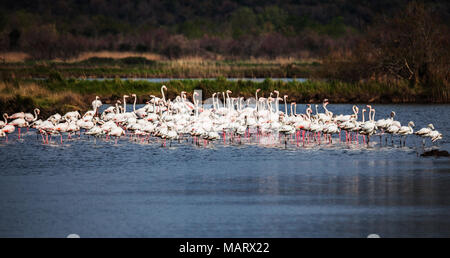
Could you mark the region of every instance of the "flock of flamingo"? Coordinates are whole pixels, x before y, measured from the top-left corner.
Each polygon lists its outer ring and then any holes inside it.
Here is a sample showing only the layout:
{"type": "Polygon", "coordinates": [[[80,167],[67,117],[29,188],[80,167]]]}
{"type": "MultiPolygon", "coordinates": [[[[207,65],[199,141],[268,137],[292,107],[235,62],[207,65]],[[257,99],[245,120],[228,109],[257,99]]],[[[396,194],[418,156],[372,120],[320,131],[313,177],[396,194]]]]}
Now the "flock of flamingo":
{"type": "Polygon", "coordinates": [[[21,138],[21,128],[35,128],[36,132],[42,136],[42,142],[47,145],[52,136],[59,136],[62,145],[64,134],[70,139],[78,134],[79,139],[83,133],[87,136],[102,137],[108,140],[114,137],[116,142],[121,137],[129,137],[137,141],[160,141],[162,146],[166,146],[166,141],[189,141],[198,145],[207,145],[211,142],[221,139],[225,142],[242,144],[255,142],[265,144],[285,144],[297,142],[297,146],[301,144],[332,144],[333,136],[338,135],[339,142],[360,143],[369,144],[370,136],[379,135],[381,144],[383,135],[387,144],[389,135],[393,145],[395,135],[400,138],[400,145],[405,145],[407,135],[414,134],[423,138],[423,145],[428,137],[433,143],[444,137],[430,123],[427,127],[414,132],[414,121],[402,126],[395,118],[396,113],[392,111],[390,117],[375,120],[375,108],[369,105],[360,112],[358,107],[354,105],[350,114],[335,114],[326,107],[329,103],[327,99],[322,102],[323,113],[319,112],[319,106],[315,104],[315,113],[308,103],[304,114],[296,114],[296,102],[287,103],[287,94],[281,99],[279,91],[272,92],[268,98],[258,97],[259,88],[256,92],[254,104],[250,104],[250,99],[244,100],[244,97],[230,97],[231,90],[212,94],[212,108],[204,108],[199,105],[198,92],[193,92],[193,102],[189,101],[184,91],[173,100],[166,99],[164,92],[168,88],[163,85],[161,89],[162,98],[151,95],[151,99],[142,108],[136,109],[137,96],[133,94],[134,100],[133,111],[127,111],[126,99],[130,96],[123,95],[123,104],[120,100],[100,113],[99,108],[103,105],[98,96],[92,103],[92,109],[83,115],[77,111],[69,112],[64,115],[56,114],[52,115],[45,120],[38,119],[40,109],[34,109],[34,114],[21,112],[11,115],[3,114],[4,122],[0,120],[0,137],[8,141],[8,135],[18,129],[18,138],[21,138]],[[284,101],[284,112],[280,110],[280,101],[284,101]],[[289,104],[291,113],[287,113],[289,104]],[[345,138],[341,137],[345,132],[345,138]]]}

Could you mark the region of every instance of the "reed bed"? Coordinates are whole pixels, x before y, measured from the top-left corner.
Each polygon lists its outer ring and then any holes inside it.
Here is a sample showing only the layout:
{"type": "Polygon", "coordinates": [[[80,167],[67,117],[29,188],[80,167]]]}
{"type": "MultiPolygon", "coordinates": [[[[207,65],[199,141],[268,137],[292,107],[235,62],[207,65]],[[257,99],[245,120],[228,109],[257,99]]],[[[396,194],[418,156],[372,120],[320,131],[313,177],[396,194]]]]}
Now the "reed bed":
{"type": "Polygon", "coordinates": [[[18,110],[30,112],[37,107],[41,109],[43,115],[47,115],[56,112],[64,113],[73,110],[86,110],[89,106],[84,96],[78,93],[70,91],[52,91],[48,88],[40,84],[32,82],[10,83],[2,82],[0,85],[0,110],[2,113],[6,112],[10,113],[18,110]]]}
{"type": "Polygon", "coordinates": [[[182,58],[175,60],[165,60],[155,56],[148,56],[144,54],[140,56],[129,56],[132,54],[114,55],[106,53],[105,55],[95,56],[86,53],[85,56],[75,60],[67,62],[52,61],[48,62],[40,61],[30,61],[7,63],[0,64],[0,71],[3,78],[11,77],[18,78],[48,78],[52,73],[59,72],[63,77],[70,78],[98,78],[102,77],[109,78],[119,77],[140,78],[153,78],[158,77],[181,78],[214,78],[220,76],[241,78],[244,77],[257,78],[275,77],[310,78],[320,66],[320,61],[312,59],[299,60],[287,58],[265,59],[231,60],[210,60],[197,57],[182,58]]]}

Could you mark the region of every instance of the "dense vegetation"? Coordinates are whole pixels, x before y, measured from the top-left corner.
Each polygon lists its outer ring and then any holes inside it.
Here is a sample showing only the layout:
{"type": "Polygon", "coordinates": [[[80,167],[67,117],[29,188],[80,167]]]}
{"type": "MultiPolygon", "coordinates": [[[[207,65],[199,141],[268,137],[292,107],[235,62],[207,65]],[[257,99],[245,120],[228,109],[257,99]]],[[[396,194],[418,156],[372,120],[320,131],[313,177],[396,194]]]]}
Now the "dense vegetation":
{"type": "Polygon", "coordinates": [[[230,89],[235,93],[250,97],[257,88],[262,88],[266,95],[276,88],[297,102],[317,102],[326,97],[333,102],[421,103],[450,103],[450,1],[351,1],[304,0],[298,1],[233,0],[219,1],[120,1],[116,0],[28,1],[17,0],[0,2],[0,53],[26,52],[28,59],[17,62],[0,62],[0,111],[31,110],[34,105],[46,110],[62,112],[72,109],[86,110],[92,98],[99,94],[105,100],[113,101],[123,94],[138,93],[142,101],[150,94],[159,94],[160,83],[121,81],[119,77],[221,78],[226,77],[277,77],[310,78],[306,83],[295,82],[286,83],[267,80],[263,83],[219,80],[174,81],[169,83],[169,96],[173,97],[182,90],[192,93],[193,89],[202,89],[208,97],[212,92],[230,89]],[[115,80],[99,81],[79,80],[91,77],[107,77],[115,80]],[[105,52],[114,54],[99,57],[94,55],[105,52]],[[41,77],[45,80],[29,80],[41,77]]]}
{"type": "MultiPolygon", "coordinates": [[[[392,17],[405,9],[409,1],[403,0],[354,1],[304,0],[229,0],[221,1],[199,0],[178,1],[168,0],[137,0],[131,1],[109,0],[37,0],[31,1],[16,0],[0,2],[0,50],[25,50],[37,59],[70,58],[83,51],[113,50],[122,51],[153,52],[172,58],[189,55],[208,57],[222,56],[243,58],[252,56],[259,57],[291,56],[298,57],[323,56],[338,48],[351,49],[354,38],[366,33],[367,28],[376,22],[380,16],[392,17]]],[[[438,1],[428,0],[424,3],[448,24],[450,13],[450,5],[448,1],[438,1]]]]}
{"type": "Polygon", "coordinates": [[[68,78],[113,78],[117,77],[126,78],[213,78],[221,76],[239,78],[286,78],[309,78],[316,74],[321,65],[316,61],[301,61],[288,59],[270,60],[247,60],[235,61],[225,60],[221,61],[209,60],[187,59],[174,61],[168,60],[149,60],[143,57],[131,57],[115,59],[111,58],[100,58],[94,57],[82,61],[69,63],[53,62],[41,63],[43,62],[30,61],[23,63],[7,63],[0,66],[0,79],[7,80],[13,78],[49,78],[52,74],[57,73],[63,77],[68,78]]]}

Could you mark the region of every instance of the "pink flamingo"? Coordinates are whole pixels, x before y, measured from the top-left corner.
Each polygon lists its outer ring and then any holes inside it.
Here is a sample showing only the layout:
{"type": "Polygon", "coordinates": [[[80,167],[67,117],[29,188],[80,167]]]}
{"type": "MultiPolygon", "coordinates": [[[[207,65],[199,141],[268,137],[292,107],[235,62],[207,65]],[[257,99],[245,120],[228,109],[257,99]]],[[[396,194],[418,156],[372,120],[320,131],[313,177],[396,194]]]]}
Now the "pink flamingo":
{"type": "Polygon", "coordinates": [[[10,124],[7,124],[1,129],[0,130],[4,135],[5,133],[6,138],[6,142],[8,142],[8,134],[13,133],[15,131],[15,127],[14,126],[10,124]]]}
{"type": "MultiPolygon", "coordinates": [[[[24,118],[18,118],[9,123],[10,125],[17,126],[18,128],[18,138],[20,139],[21,126],[22,127],[28,127],[29,124],[28,123],[24,118]]],[[[6,118],[12,118],[10,117],[6,116],[8,117],[6,118]]],[[[18,114],[17,112],[16,114],[18,114]]]]}

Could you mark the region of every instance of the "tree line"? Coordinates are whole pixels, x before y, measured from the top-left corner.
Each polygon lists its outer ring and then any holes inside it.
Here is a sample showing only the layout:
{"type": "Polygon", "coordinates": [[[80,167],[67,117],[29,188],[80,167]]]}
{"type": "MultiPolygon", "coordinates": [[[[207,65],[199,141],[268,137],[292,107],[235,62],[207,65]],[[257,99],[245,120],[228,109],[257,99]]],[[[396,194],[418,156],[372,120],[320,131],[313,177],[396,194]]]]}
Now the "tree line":
{"type": "MultiPolygon", "coordinates": [[[[300,57],[324,57],[336,49],[351,49],[356,38],[362,34],[366,34],[367,27],[372,25],[380,15],[393,16],[405,9],[409,1],[405,0],[357,1],[348,0],[338,1],[318,0],[314,1],[306,0],[295,1],[283,0],[274,1],[262,0],[228,0],[220,1],[198,0],[177,1],[169,0],[137,0],[131,1],[109,0],[38,0],[32,1],[16,0],[0,2],[0,49],[4,51],[26,51],[34,59],[67,59],[77,56],[80,52],[105,50],[120,51],[152,52],[171,58],[178,58],[184,56],[197,56],[210,57],[223,56],[231,58],[265,57],[272,58],[281,56],[300,57]]],[[[426,1],[426,5],[434,9],[444,20],[448,20],[450,4],[445,1],[426,1]]]]}
{"type": "Polygon", "coordinates": [[[412,2],[396,15],[391,17],[381,17],[369,27],[365,34],[354,39],[352,50],[339,49],[329,54],[324,60],[324,67],[322,76],[347,81],[361,81],[374,80],[397,84],[403,82],[407,82],[411,88],[421,91],[428,91],[426,94],[447,103],[450,98],[450,29],[449,24],[432,9],[420,2],[412,2]]]}

